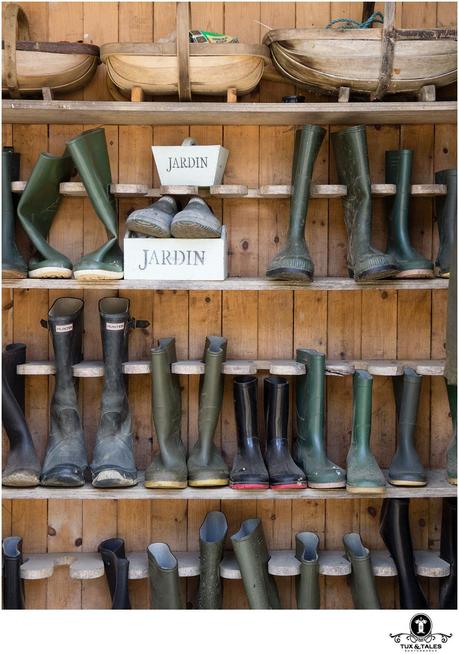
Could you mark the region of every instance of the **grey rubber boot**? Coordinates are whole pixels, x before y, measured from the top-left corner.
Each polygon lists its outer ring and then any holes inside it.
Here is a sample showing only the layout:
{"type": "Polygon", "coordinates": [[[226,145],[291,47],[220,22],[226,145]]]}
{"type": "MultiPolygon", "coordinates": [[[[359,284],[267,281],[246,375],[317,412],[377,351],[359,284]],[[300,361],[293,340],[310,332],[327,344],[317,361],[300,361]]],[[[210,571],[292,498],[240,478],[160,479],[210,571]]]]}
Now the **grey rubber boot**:
{"type": "Polygon", "coordinates": [[[346,558],[350,561],[352,569],[350,579],[354,608],[359,609],[381,609],[379,597],[377,591],[371,561],[370,551],[363,544],[359,533],[347,533],[343,537],[346,558]]]}
{"type": "Polygon", "coordinates": [[[152,606],[153,609],[181,609],[185,608],[181,592],[178,571],[178,562],[167,544],[163,543],[154,543],[147,547],[149,576],[151,592],[152,606]]]}
{"type": "Polygon", "coordinates": [[[166,195],[147,207],[135,210],[128,217],[126,221],[126,229],[139,234],[159,238],[169,238],[171,235],[171,223],[173,218],[178,211],[177,200],[172,196],[166,195]]]}
{"type": "Polygon", "coordinates": [[[184,209],[176,214],[172,220],[171,229],[172,236],[176,238],[220,238],[222,226],[220,220],[216,217],[207,203],[199,197],[192,197],[184,209]]]}
{"type": "Polygon", "coordinates": [[[225,515],[221,512],[217,511],[212,511],[207,514],[205,519],[201,526],[199,534],[200,560],[200,572],[198,596],[198,609],[222,609],[222,584],[220,576],[220,564],[223,557],[223,550],[227,532],[227,523],[225,515]]]}
{"type": "Polygon", "coordinates": [[[296,533],[296,557],[300,563],[300,575],[295,576],[297,609],[320,609],[319,559],[318,556],[319,538],[316,533],[308,532],[296,533]]]}

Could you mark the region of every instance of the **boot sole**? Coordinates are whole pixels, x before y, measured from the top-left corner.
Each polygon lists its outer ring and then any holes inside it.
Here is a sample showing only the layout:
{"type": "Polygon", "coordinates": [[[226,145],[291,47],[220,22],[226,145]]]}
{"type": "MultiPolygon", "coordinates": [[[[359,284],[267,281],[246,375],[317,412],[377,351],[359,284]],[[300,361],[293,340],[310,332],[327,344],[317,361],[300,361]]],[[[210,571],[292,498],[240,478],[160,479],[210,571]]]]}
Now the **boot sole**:
{"type": "Polygon", "coordinates": [[[193,222],[187,222],[183,221],[172,225],[171,229],[171,233],[174,238],[188,238],[192,239],[203,238],[220,238],[221,234],[221,228],[217,230],[211,227],[207,227],[204,225],[200,225],[193,222]]]}
{"type": "Polygon", "coordinates": [[[82,270],[74,272],[74,278],[78,280],[85,281],[113,280],[119,280],[124,278],[124,272],[119,273],[110,271],[98,270],[82,270]]]}
{"type": "Polygon", "coordinates": [[[53,267],[49,266],[51,267],[46,267],[35,270],[29,271],[28,275],[30,279],[31,278],[61,278],[66,279],[71,278],[72,274],[71,270],[58,267],[53,267]]]}
{"type": "Polygon", "coordinates": [[[314,489],[332,489],[345,488],[346,486],[346,482],[340,482],[318,483],[312,483],[308,480],[308,487],[314,489]]]}
{"type": "Polygon", "coordinates": [[[228,479],[208,479],[206,480],[193,480],[195,481],[188,480],[188,485],[191,487],[220,487],[229,485],[228,479]]]}
{"type": "Polygon", "coordinates": [[[302,282],[306,284],[309,284],[313,282],[313,275],[305,272],[301,272],[296,269],[282,268],[277,269],[266,271],[266,277],[269,279],[287,281],[295,281],[302,282]]]}
{"type": "Polygon", "coordinates": [[[410,481],[398,480],[388,479],[388,480],[391,485],[398,486],[407,486],[420,487],[425,486],[427,485],[427,481],[410,481]]]}
{"type": "Polygon", "coordinates": [[[270,485],[270,489],[278,491],[287,490],[300,490],[305,489],[308,487],[307,483],[297,483],[295,484],[288,484],[270,485]]]}
{"type": "Polygon", "coordinates": [[[352,276],[356,283],[360,283],[370,281],[378,280],[393,277],[401,271],[390,267],[381,267],[383,268],[378,268],[362,273],[357,279],[353,274],[352,276]]]}
{"type": "Polygon", "coordinates": [[[442,273],[440,269],[437,267],[435,267],[434,272],[436,277],[447,279],[451,278],[450,277],[450,272],[442,273]]]}
{"type": "Polygon", "coordinates": [[[130,487],[137,485],[138,481],[137,479],[127,479],[121,472],[114,470],[104,470],[93,477],[92,486],[98,488],[107,488],[130,487]]]}
{"type": "Polygon", "coordinates": [[[171,235],[169,230],[162,229],[161,227],[153,225],[144,226],[142,225],[132,225],[126,224],[126,227],[129,231],[137,233],[141,235],[151,236],[155,238],[170,238],[171,235]]]}
{"type": "Polygon", "coordinates": [[[179,489],[183,489],[187,487],[187,481],[183,482],[169,481],[145,481],[143,485],[147,488],[164,488],[179,489]]]}
{"type": "Polygon", "coordinates": [[[429,269],[413,269],[409,270],[401,271],[394,275],[394,278],[401,279],[420,279],[424,278],[429,279],[434,278],[433,270],[429,269]]]}
{"type": "Polygon", "coordinates": [[[269,488],[269,483],[264,484],[262,483],[243,484],[239,483],[230,483],[230,488],[234,489],[235,490],[248,490],[246,491],[255,490],[268,490],[269,488]]]}
{"type": "Polygon", "coordinates": [[[8,487],[34,487],[39,485],[39,475],[31,473],[23,472],[15,472],[17,473],[12,473],[7,476],[2,478],[2,485],[8,487]]]}
{"type": "Polygon", "coordinates": [[[15,271],[17,270],[9,269],[2,269],[2,275],[3,279],[22,279],[27,278],[27,272],[15,271]]]}
{"type": "Polygon", "coordinates": [[[374,493],[383,494],[387,488],[385,486],[377,487],[351,487],[346,484],[346,491],[352,494],[370,494],[374,493]]]}
{"type": "Polygon", "coordinates": [[[452,485],[457,485],[457,478],[452,478],[448,477],[448,483],[452,485]]]}

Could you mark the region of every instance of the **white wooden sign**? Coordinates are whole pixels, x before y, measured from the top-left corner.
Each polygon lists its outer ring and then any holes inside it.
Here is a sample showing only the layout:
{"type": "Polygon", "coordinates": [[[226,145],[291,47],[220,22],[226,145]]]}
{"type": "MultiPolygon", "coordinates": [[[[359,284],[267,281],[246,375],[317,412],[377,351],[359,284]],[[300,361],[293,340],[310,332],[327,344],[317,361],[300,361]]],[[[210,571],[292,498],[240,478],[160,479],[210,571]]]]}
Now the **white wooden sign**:
{"type": "Polygon", "coordinates": [[[186,185],[208,187],[221,184],[229,153],[227,149],[219,145],[203,146],[198,145],[194,139],[188,138],[183,141],[182,146],[152,146],[153,154],[162,186],[173,185],[186,185]]]}

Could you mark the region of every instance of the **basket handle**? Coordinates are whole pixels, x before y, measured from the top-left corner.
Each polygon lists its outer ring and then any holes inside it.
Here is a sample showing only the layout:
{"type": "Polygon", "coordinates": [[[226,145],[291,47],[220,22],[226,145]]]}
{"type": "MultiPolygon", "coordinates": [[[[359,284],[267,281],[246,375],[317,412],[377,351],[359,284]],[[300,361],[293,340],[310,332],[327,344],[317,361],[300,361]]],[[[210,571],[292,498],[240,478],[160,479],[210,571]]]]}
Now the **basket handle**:
{"type": "Polygon", "coordinates": [[[190,18],[190,2],[177,2],[176,14],[177,28],[177,53],[178,75],[178,92],[180,101],[191,101],[191,89],[189,71],[189,40],[190,18]]]}
{"type": "Polygon", "coordinates": [[[181,145],[182,147],[185,146],[193,146],[198,145],[198,143],[195,138],[190,137],[188,137],[184,139],[181,145]]]}
{"type": "Polygon", "coordinates": [[[393,69],[395,42],[397,35],[397,31],[395,27],[395,2],[385,2],[384,7],[384,22],[382,31],[381,50],[381,57],[380,68],[377,87],[370,97],[371,100],[380,99],[384,96],[389,86],[392,77],[393,69]]]}
{"type": "Polygon", "coordinates": [[[4,63],[6,75],[6,83],[11,98],[17,98],[21,97],[17,79],[16,52],[16,48],[17,40],[24,41],[30,40],[29,26],[27,17],[23,9],[17,3],[7,3],[5,10],[4,37],[4,63]]]}

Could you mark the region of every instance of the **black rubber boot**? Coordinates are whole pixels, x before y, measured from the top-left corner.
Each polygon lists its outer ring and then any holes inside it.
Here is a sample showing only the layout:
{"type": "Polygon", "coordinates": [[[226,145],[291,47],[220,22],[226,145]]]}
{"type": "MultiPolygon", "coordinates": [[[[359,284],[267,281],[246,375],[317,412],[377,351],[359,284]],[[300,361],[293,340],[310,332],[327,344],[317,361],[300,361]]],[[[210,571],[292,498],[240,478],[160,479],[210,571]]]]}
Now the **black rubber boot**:
{"type": "Polygon", "coordinates": [[[24,586],[20,574],[20,568],[23,562],[22,547],[22,537],[11,536],[4,539],[2,545],[2,561],[3,581],[2,585],[3,595],[3,609],[25,609],[24,596],[24,586]]]}
{"type": "Polygon", "coordinates": [[[112,601],[112,609],[131,609],[128,588],[129,560],[126,558],[125,551],[124,540],[119,538],[113,538],[104,541],[98,546],[98,551],[101,555],[104,564],[105,574],[109,588],[112,601]]]}
{"type": "Polygon", "coordinates": [[[296,535],[296,557],[300,563],[300,574],[295,577],[296,587],[296,595],[297,609],[320,609],[319,559],[318,556],[319,538],[316,533],[308,532],[301,532],[296,535]]]}
{"type": "Polygon", "coordinates": [[[457,485],[457,386],[448,384],[446,378],[445,379],[452,423],[452,436],[448,445],[447,452],[447,478],[449,483],[453,485],[457,485]]]}
{"type": "Polygon", "coordinates": [[[223,557],[223,549],[227,533],[227,523],[225,515],[221,512],[217,511],[212,511],[207,514],[205,519],[201,526],[199,534],[200,552],[200,572],[198,598],[198,609],[222,609],[222,585],[220,575],[220,564],[223,557]]]}
{"type": "Polygon", "coordinates": [[[457,255],[453,250],[455,239],[457,216],[457,169],[448,169],[436,172],[435,179],[435,184],[442,184],[447,186],[447,196],[437,196],[435,200],[436,216],[440,241],[438,254],[435,264],[435,271],[438,277],[449,278],[452,258],[452,254],[457,255]]]}
{"type": "Polygon", "coordinates": [[[164,543],[155,543],[148,546],[147,550],[152,606],[153,609],[165,609],[172,610],[185,608],[180,587],[177,560],[171,551],[168,545],[164,543]]]}
{"type": "Polygon", "coordinates": [[[16,202],[11,187],[11,182],[19,180],[20,153],[14,153],[13,147],[3,147],[2,156],[2,275],[4,279],[26,278],[28,267],[19,251],[16,243],[15,226],[17,216],[16,211],[16,202]]]}
{"type": "Polygon", "coordinates": [[[357,609],[380,609],[381,607],[374,576],[371,560],[370,551],[363,544],[359,533],[347,533],[343,537],[346,558],[351,562],[351,569],[350,581],[354,607],[357,609]]]}
{"type": "Polygon", "coordinates": [[[440,579],[439,609],[457,609],[457,498],[450,497],[443,498],[440,549],[440,557],[450,564],[450,576],[440,579]]]}

